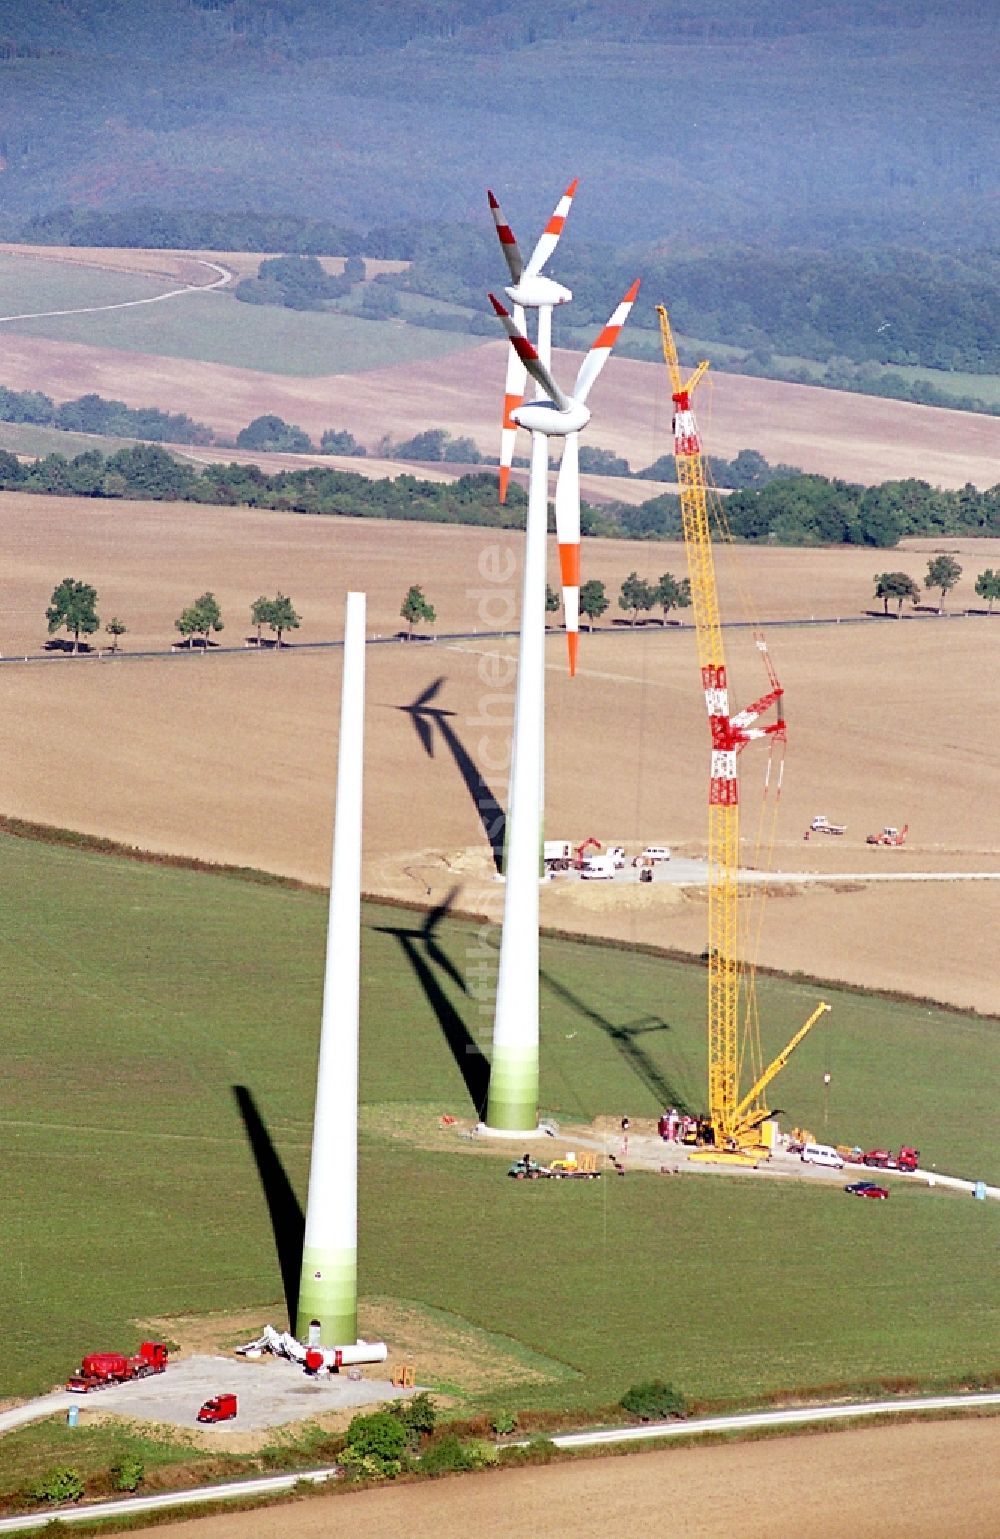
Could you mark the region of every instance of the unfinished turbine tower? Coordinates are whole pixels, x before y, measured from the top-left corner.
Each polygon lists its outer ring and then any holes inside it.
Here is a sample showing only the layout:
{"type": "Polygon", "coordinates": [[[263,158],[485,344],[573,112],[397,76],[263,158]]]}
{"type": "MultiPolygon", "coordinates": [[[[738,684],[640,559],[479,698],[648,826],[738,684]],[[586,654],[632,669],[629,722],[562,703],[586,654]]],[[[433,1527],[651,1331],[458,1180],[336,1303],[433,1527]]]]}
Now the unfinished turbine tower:
{"type": "Polygon", "coordinates": [[[572,396],[562,392],[531,342],[493,294],[490,302],[506,328],[517,357],[538,386],[539,396],[511,412],[512,422],[529,430],[532,440],[525,546],[521,624],[507,830],[506,884],[486,1125],[493,1131],[525,1133],[536,1128],[538,1103],[538,1015],[539,843],[542,819],[544,675],[544,611],[548,488],[547,483],[548,437],[573,440],[573,453],[565,456],[559,479],[566,478],[561,501],[579,506],[577,436],[591,419],[586,400],[605,363],[638,293],[638,280],[622,300],[581,364],[572,396]]]}
{"type": "Polygon", "coordinates": [[[357,1345],[357,1162],[362,806],[366,595],[354,592],[347,594],[335,821],[321,1031],[313,1136],[295,1336],[302,1342],[325,1347],[357,1345]]]}

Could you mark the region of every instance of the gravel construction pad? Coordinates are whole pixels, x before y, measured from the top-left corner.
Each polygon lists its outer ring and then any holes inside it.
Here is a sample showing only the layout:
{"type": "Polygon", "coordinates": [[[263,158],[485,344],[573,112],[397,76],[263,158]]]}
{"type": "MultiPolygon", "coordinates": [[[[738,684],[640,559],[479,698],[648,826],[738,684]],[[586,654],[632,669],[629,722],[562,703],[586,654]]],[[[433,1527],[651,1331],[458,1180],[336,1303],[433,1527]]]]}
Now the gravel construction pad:
{"type": "Polygon", "coordinates": [[[345,1373],[317,1379],[306,1375],[300,1366],[284,1360],[267,1357],[250,1361],[218,1356],[194,1356],[168,1366],[163,1374],[78,1397],[82,1410],[92,1409],[130,1415],[140,1420],[165,1423],[186,1428],[198,1427],[197,1412],[206,1400],[219,1393],[235,1393],[238,1398],[238,1416],[231,1421],[207,1425],[216,1432],[257,1430],[302,1420],[326,1413],[378,1404],[413,1393],[379,1379],[350,1380],[345,1373]]]}

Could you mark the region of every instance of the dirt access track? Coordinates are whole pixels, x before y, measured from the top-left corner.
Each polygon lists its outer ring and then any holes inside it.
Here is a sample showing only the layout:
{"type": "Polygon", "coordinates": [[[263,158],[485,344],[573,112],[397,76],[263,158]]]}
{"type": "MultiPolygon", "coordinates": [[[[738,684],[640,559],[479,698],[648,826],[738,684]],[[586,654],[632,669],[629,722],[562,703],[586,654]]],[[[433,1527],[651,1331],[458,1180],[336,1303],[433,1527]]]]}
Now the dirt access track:
{"type": "MultiPolygon", "coordinates": [[[[314,439],[331,426],[348,430],[370,450],[386,433],[398,441],[431,427],[473,437],[482,452],[495,455],[508,344],[500,338],[439,358],[352,373],[297,378],[222,365],[25,336],[5,325],[3,383],[11,388],[43,390],[59,402],[88,392],[187,414],[231,438],[259,414],[274,413],[303,427],[314,439]]],[[[791,463],[807,471],[872,483],[915,475],[943,487],[994,484],[1000,459],[1000,418],[735,375],[717,373],[700,388],[699,421],[710,453],[730,457],[746,446],[758,449],[772,462],[791,463]]],[[[636,470],[670,452],[671,405],[665,367],[621,358],[610,362],[591,399],[596,419],[587,441],[625,456],[636,470]]],[[[240,277],[257,262],[246,254],[44,249],[4,246],[0,250],[148,275],[162,273],[166,282],[204,283],[207,275],[190,258],[214,260],[240,277]]],[[[242,308],[225,289],[211,297],[219,308],[215,324],[243,325],[242,308]]],[[[574,378],[580,356],[555,350],[553,369],[560,381],[574,378]]]]}
{"type": "MultiPolygon", "coordinates": [[[[0,495],[0,556],[7,574],[0,651],[38,653],[51,589],[68,572],[94,582],[101,617],[122,616],[128,649],[169,647],[175,615],[208,586],[219,596],[232,653],[109,660],[60,658],[0,665],[0,696],[8,728],[1,812],[120,840],[147,849],[266,869],[324,884],[328,876],[341,662],[340,650],[244,651],[251,599],[281,588],[304,616],[296,642],[339,639],[346,588],[368,590],[368,635],[397,631],[399,605],[410,581],[422,582],[445,630],[470,630],[517,616],[521,538],[517,533],[159,504],[0,495]]],[[[994,762],[981,746],[982,678],[998,620],[984,616],[769,629],[771,652],[786,691],[789,739],[775,867],[848,880],[776,885],[766,914],[760,960],[768,965],[997,1012],[1000,1001],[983,940],[1000,926],[1000,881],[873,881],[888,873],[997,872],[1000,862],[994,762]],[[864,835],[888,822],[911,825],[903,850],[871,849],[864,835]],[[843,839],[802,838],[816,812],[848,825],[843,839]]],[[[499,917],[503,890],[494,878],[480,801],[506,802],[514,643],[470,635],[463,640],[379,645],[368,648],[365,890],[499,917]]],[[[582,639],[579,677],[567,679],[563,636],[547,641],[547,833],[558,839],[670,844],[679,855],[705,856],[708,745],[692,630],[618,626],[582,639]]],[[[701,953],[707,925],[704,888],[552,882],[541,895],[543,924],[701,953]]],[[[741,582],[776,621],[797,614],[859,618],[872,595],[872,552],[738,549],[741,582]]],[[[583,562],[614,591],[633,565],[648,577],[685,570],[681,547],[587,540],[583,562]]],[[[736,702],[758,694],[759,659],[746,632],[726,633],[736,702]]],[[[754,747],[744,756],[744,860],[751,863],[764,759],[754,747]]],[[[1000,566],[1000,541],[948,541],[966,570],[952,607],[984,566],[1000,566]]],[[[719,571],[725,611],[736,609],[737,573],[719,571]]],[[[892,553],[892,563],[922,573],[926,549],[892,553]]]]}
{"type": "Polygon", "coordinates": [[[317,1539],[343,1527],[356,1539],[381,1539],[388,1534],[406,1535],[408,1539],[438,1539],[443,1532],[479,1533],[494,1539],[521,1539],[528,1533],[544,1539],[605,1539],[610,1532],[625,1535],[684,1533],[685,1539],[716,1539],[720,1533],[802,1534],[817,1539],[986,1539],[994,1532],[998,1501],[998,1421],[961,1419],[711,1447],[680,1448],[538,1468],[502,1471],[309,1499],[298,1504],[238,1514],[221,1514],[171,1525],[177,1539],[282,1539],[291,1531],[300,1539],[317,1539]]]}

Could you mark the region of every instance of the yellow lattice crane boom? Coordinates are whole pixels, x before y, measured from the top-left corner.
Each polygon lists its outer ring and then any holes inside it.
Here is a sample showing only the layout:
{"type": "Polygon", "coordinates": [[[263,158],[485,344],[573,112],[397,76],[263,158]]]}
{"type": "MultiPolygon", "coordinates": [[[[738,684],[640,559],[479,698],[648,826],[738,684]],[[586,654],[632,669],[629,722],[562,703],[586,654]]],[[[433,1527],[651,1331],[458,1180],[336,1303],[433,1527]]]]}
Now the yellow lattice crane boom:
{"type": "Polygon", "coordinates": [[[755,638],[768,675],[769,689],[748,708],[731,715],[722,629],[709,520],[708,484],[690,396],[710,365],[702,360],[685,384],[666,308],[658,305],[663,351],[671,382],[675,460],[699,663],[711,734],[708,848],[708,1034],[709,1112],[715,1150],[737,1152],[760,1144],[760,1124],[769,1116],[762,1094],[794,1049],[829,1006],[821,1004],[779,1056],[762,1071],[754,994],[751,1020],[740,1022],[745,970],[739,951],[739,790],[738,755],[750,740],[765,738],[784,740],[783,692],[761,634],[755,638]],[[739,1094],[740,1070],[747,1055],[757,1070],[748,1093],[739,1094]],[[775,719],[758,727],[753,724],[774,707],[775,719]],[[748,1029],[755,1037],[748,1049],[748,1029]]]}

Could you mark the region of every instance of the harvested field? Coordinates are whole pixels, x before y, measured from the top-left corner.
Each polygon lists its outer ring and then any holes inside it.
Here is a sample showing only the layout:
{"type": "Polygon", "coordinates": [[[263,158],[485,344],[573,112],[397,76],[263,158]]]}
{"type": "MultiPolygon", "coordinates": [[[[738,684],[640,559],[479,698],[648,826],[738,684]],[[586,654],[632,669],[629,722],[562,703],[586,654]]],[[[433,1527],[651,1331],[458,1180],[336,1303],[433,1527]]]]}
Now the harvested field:
{"type": "MultiPolygon", "coordinates": [[[[62,659],[0,668],[9,745],[1,811],[166,852],[259,867],[322,882],[327,878],[340,653],[289,649],[282,655],[244,653],[108,662],[62,659]]],[[[96,584],[101,615],[121,614],[129,649],[167,645],[179,608],[212,586],[228,621],[221,640],[240,644],[251,598],[280,587],[304,614],[301,641],[339,637],[345,588],[368,587],[370,634],[395,632],[404,588],[420,580],[445,630],[512,623],[518,606],[517,534],[156,504],[111,504],[7,495],[0,499],[0,546],[7,574],[2,651],[38,649],[51,588],[68,571],[96,584]],[[476,571],[483,550],[511,551],[509,583],[489,585],[476,571]]],[[[892,871],[997,871],[1000,857],[992,767],[980,743],[981,681],[993,623],[981,618],[772,630],[769,638],[787,693],[791,738],[776,861],[779,870],[872,875],[892,871]],[[889,822],[910,822],[910,842],[901,850],[871,850],[863,836],[889,822]],[[844,839],[803,842],[802,831],[819,810],[849,825],[844,839]]],[[[462,774],[465,752],[503,803],[510,697],[486,682],[495,668],[482,654],[511,652],[513,643],[470,640],[369,649],[366,887],[374,892],[440,902],[454,887],[459,907],[498,915],[500,899],[479,814],[462,774]],[[430,701],[433,756],[426,756],[406,708],[439,679],[444,680],[430,701]]],[[[566,679],[562,636],[549,640],[547,827],[553,837],[670,843],[682,854],[703,855],[707,744],[690,630],[583,637],[580,676],[566,679]]],[[[761,957],[766,964],[997,1011],[1000,1001],[982,943],[1000,919],[1000,883],[872,884],[850,881],[827,886],[783,886],[770,899],[761,957]]],[[[705,933],[704,892],[656,884],[646,889],[554,884],[543,893],[543,923],[701,952],[705,933]]],[[[871,593],[871,552],[744,550],[741,561],[768,615],[858,613],[871,593]]],[[[633,564],[650,577],[684,568],[680,548],[592,540],[584,547],[588,568],[615,588],[633,564]]],[[[956,541],[967,576],[998,561],[996,542],[956,541]]],[[[740,700],[758,691],[735,636],[729,658],[740,700]]],[[[756,832],[749,808],[763,765],[751,749],[744,764],[747,839],[756,832]]]]}
{"type": "Polygon", "coordinates": [[[602,1458],[551,1468],[513,1470],[314,1499],[296,1504],[293,1519],[286,1507],[239,1514],[219,1514],[171,1526],[178,1539],[282,1539],[292,1526],[298,1539],[328,1534],[334,1525],[349,1525],[354,1539],[379,1539],[387,1533],[405,1533],[409,1539],[433,1539],[454,1528],[490,1534],[495,1539],[520,1539],[529,1532],[551,1539],[604,1539],[611,1524],[625,1534],[654,1533],[675,1521],[691,1539],[710,1539],[724,1531],[806,1533],[813,1539],[920,1539],[983,1539],[991,1532],[999,1494],[996,1478],[997,1421],[965,1419],[934,1424],[918,1423],[711,1448],[692,1447],[648,1452],[622,1460],[602,1458]]]}
{"type": "MultiPolygon", "coordinates": [[[[337,373],[319,361],[316,317],[259,309],[251,317],[223,290],[112,314],[17,322],[5,329],[3,383],[14,389],[42,389],[60,401],[88,392],[187,414],[232,437],[255,416],[272,411],[316,436],[332,425],[349,430],[370,449],[387,433],[399,440],[431,427],[473,437],[482,452],[495,452],[506,343],[473,344],[452,334],[338,317],[320,317],[328,337],[321,357],[336,360],[337,373]],[[255,366],[237,368],[234,357],[255,366]],[[419,361],[396,362],[401,353],[419,361]]],[[[868,482],[915,475],[941,486],[993,485],[1000,456],[1000,422],[998,418],[721,373],[702,392],[700,415],[711,453],[730,456],[747,446],[811,472],[868,482]]],[[[670,415],[666,371],[658,365],[614,358],[594,393],[596,420],[588,441],[626,456],[637,470],[669,450],[670,415]]],[[[574,375],[579,356],[556,351],[555,372],[561,378],[574,375]]]]}

